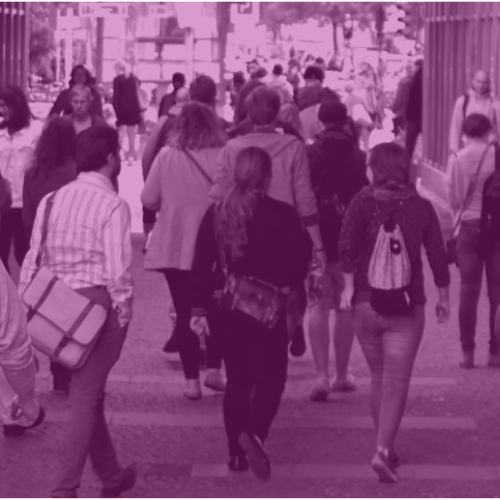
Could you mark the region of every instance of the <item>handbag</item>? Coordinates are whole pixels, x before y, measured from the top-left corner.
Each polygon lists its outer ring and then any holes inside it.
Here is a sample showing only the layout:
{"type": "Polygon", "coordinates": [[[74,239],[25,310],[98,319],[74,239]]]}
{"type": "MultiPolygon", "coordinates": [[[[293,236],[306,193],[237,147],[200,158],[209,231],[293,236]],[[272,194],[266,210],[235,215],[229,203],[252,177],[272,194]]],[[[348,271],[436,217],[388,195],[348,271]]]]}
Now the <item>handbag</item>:
{"type": "Polygon", "coordinates": [[[46,244],[48,229],[48,222],[56,193],[53,193],[48,199],[44,214],[40,246],[36,259],[36,271],[22,298],[23,302],[27,308],[27,330],[31,338],[34,347],[48,356],[52,360],[57,362],[70,369],[78,369],[84,364],[97,340],[109,312],[102,306],[78,293],[60,281],[47,266],[41,266],[42,256],[46,244]]]}
{"type": "Polygon", "coordinates": [[[452,232],[452,236],[446,243],[446,250],[449,265],[454,264],[458,266],[456,248],[458,236],[460,232],[463,214],[468,207],[472,199],[477,182],[488,151],[491,144],[488,143],[479,161],[476,171],[469,184],[464,202],[459,210],[452,232]]]}
{"type": "Polygon", "coordinates": [[[148,108],[149,106],[149,102],[147,96],[147,92],[141,88],[139,80],[136,78],[134,78],[136,87],[136,91],[139,107],[141,112],[145,112],[148,108]]]}
{"type": "Polygon", "coordinates": [[[276,325],[279,319],[281,312],[285,310],[286,302],[286,294],[279,288],[273,285],[255,278],[243,275],[238,275],[229,272],[224,249],[222,243],[216,234],[216,236],[222,268],[226,281],[219,304],[222,310],[231,311],[268,329],[273,329],[276,325]]]}

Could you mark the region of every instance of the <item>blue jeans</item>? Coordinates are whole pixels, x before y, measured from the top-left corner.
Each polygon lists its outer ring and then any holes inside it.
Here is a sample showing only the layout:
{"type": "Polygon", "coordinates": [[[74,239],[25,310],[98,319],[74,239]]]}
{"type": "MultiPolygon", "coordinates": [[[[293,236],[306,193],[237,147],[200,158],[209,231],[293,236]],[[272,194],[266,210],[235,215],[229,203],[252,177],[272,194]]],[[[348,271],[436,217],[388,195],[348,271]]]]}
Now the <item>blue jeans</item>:
{"type": "Polygon", "coordinates": [[[354,329],[366,358],[371,374],[371,404],[372,414],[377,431],[377,445],[390,450],[394,449],[394,443],[405,409],[412,371],[423,333],[425,324],[425,307],[417,306],[409,316],[392,317],[382,316],[375,312],[369,303],[362,303],[354,307],[353,312],[354,329]]]}
{"type": "Polygon", "coordinates": [[[494,244],[485,252],[480,252],[480,220],[463,222],[457,241],[456,251],[461,280],[459,315],[460,337],[463,352],[473,352],[475,348],[475,339],[477,320],[477,310],[482,284],[483,270],[486,269],[486,275],[490,308],[489,324],[490,328],[490,354],[495,355],[499,354],[499,343],[495,333],[495,320],[496,312],[500,303],[500,244],[494,244]]]}
{"type": "MultiPolygon", "coordinates": [[[[72,371],[72,377],[69,398],[70,409],[68,427],[63,447],[59,481],[53,492],[53,497],[76,497],[76,491],[79,487],[85,464],[89,456],[94,471],[101,481],[104,488],[114,488],[122,482],[123,470],[119,465],[105,419],[104,411],[105,387],[110,371],[119,359],[126,336],[128,327],[121,328],[115,311],[110,311],[107,321],[93,349],[84,365],[80,369],[72,371]]],[[[95,287],[78,291],[87,297],[106,307],[109,307],[109,295],[104,287],[95,287]]]]}

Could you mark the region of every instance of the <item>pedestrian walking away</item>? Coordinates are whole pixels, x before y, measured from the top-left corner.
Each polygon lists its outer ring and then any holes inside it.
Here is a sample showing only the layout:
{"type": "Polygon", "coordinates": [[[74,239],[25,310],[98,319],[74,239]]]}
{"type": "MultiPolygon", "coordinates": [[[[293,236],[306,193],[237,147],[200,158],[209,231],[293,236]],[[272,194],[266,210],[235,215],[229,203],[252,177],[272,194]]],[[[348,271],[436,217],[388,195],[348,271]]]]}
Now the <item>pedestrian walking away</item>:
{"type": "Polygon", "coordinates": [[[20,88],[13,84],[0,88],[0,174],[8,184],[11,193],[12,203],[10,210],[3,216],[0,222],[0,257],[5,267],[9,272],[9,258],[12,242],[14,243],[15,256],[18,264],[21,265],[29,247],[29,242],[23,227],[22,218],[23,194],[24,175],[31,165],[31,158],[39,135],[41,131],[41,123],[33,120],[26,96],[20,88]]]}
{"type": "Polygon", "coordinates": [[[491,124],[488,118],[481,114],[473,113],[464,120],[464,132],[468,145],[450,158],[447,168],[447,176],[448,198],[453,212],[460,217],[460,227],[456,243],[456,256],[460,274],[460,296],[459,315],[460,337],[463,359],[460,365],[464,368],[473,368],[475,364],[475,341],[478,305],[482,286],[483,272],[485,268],[488,287],[488,296],[490,304],[490,328],[489,363],[496,364],[500,353],[498,340],[495,334],[495,315],[500,302],[500,271],[497,267],[493,252],[487,259],[481,244],[481,222],[483,195],[486,180],[495,172],[495,149],[489,142],[491,135],[491,124]]]}
{"type": "Polygon", "coordinates": [[[354,378],[347,372],[354,335],[351,312],[339,309],[340,297],[344,285],[342,272],[338,262],[338,240],[346,208],[356,193],[369,183],[366,174],[366,154],[359,149],[357,143],[348,130],[348,115],[346,106],[340,102],[328,101],[322,104],[319,110],[319,114],[324,130],[318,134],[314,143],[307,148],[313,188],[316,194],[320,218],[319,225],[328,260],[326,272],[320,280],[318,293],[314,292],[313,278],[309,277],[309,336],[318,375],[318,381],[310,396],[312,401],[325,401],[331,391],[347,391],[355,389],[354,378]],[[329,320],[331,307],[335,309],[335,326],[333,336],[336,365],[336,378],[331,386],[329,378],[329,355],[330,343],[329,320]]]}
{"type": "MultiPolygon", "coordinates": [[[[92,467],[102,483],[102,496],[113,498],[134,487],[136,475],[133,465],[124,469],[119,464],[107,426],[104,413],[105,387],[110,371],[119,359],[132,315],[132,278],[130,270],[132,264],[131,229],[131,217],[128,205],[116,192],[116,178],[120,172],[119,143],[118,131],[107,126],[90,127],[79,134],[76,146],[77,179],[56,191],[49,219],[44,255],[50,255],[46,262],[42,261],[61,282],[108,310],[108,317],[90,354],[83,366],[73,371],[69,397],[70,414],[62,451],[57,485],[51,494],[55,497],[76,497],[87,458],[90,456],[92,467]]],[[[48,195],[39,204],[33,230],[32,245],[22,266],[19,289],[21,296],[33,278],[41,242],[41,232],[48,195]]]]}
{"type": "MultiPolygon", "coordinates": [[[[247,277],[258,280],[268,288],[273,286],[280,290],[297,288],[304,281],[308,258],[299,217],[292,206],[270,198],[267,194],[273,172],[271,156],[261,148],[249,147],[239,152],[234,165],[234,185],[223,197],[220,203],[211,206],[206,213],[199,230],[193,264],[192,313],[191,327],[195,330],[207,330],[206,312],[213,292],[212,276],[214,266],[227,267],[228,277],[247,277]]],[[[250,466],[259,479],[268,480],[271,474],[270,463],[263,447],[280,404],[287,377],[288,341],[284,296],[274,326],[267,326],[254,319],[222,306],[221,315],[224,359],[228,379],[223,408],[225,426],[230,454],[229,469],[241,472],[250,466]]]]}
{"type": "MultiPolygon", "coordinates": [[[[168,283],[176,313],[175,331],[186,381],[185,397],[189,399],[201,399],[201,387],[199,377],[200,340],[189,326],[191,307],[191,269],[198,229],[209,203],[208,195],[217,166],[217,159],[226,139],[212,109],[202,103],[188,103],[183,108],[177,124],[177,131],[170,136],[168,144],[158,154],[148,175],[141,198],[142,203],[147,209],[160,212],[153,230],[145,260],[145,268],[163,273],[168,283]]],[[[205,383],[212,387],[216,379],[219,389],[224,390],[224,385],[220,374],[221,356],[217,357],[205,383]]],[[[208,341],[208,350],[217,349],[217,335],[208,341]]]]}
{"type": "Polygon", "coordinates": [[[445,249],[437,216],[430,202],[420,197],[414,187],[410,185],[410,160],[404,149],[396,143],[385,143],[374,147],[369,158],[369,166],[373,173],[373,184],[355,195],[346,212],[339,243],[339,254],[345,281],[340,307],[348,310],[352,308],[355,333],[360,343],[371,373],[371,410],[377,433],[376,452],[371,464],[381,482],[397,483],[398,477],[395,470],[399,462],[395,449],[395,442],[405,408],[413,367],[424,330],[425,318],[425,298],[421,247],[425,247],[439,295],[436,311],[439,324],[447,321],[450,315],[449,296],[450,276],[445,249]]]}
{"type": "MultiPolygon", "coordinates": [[[[258,87],[247,97],[246,104],[249,118],[254,125],[254,131],[242,136],[230,140],[222,151],[219,160],[219,165],[210,194],[212,201],[218,201],[230,190],[235,169],[235,161],[239,152],[248,147],[254,146],[261,147],[270,153],[273,161],[273,174],[268,194],[275,199],[289,204],[295,207],[300,216],[314,248],[315,255],[318,260],[320,269],[324,272],[326,265],[326,256],[319,228],[319,216],[315,194],[311,186],[310,169],[305,144],[295,136],[281,133],[275,129],[280,109],[280,97],[275,91],[266,87],[258,87]]],[[[303,319],[306,307],[305,287],[303,283],[297,289],[290,291],[288,307],[288,322],[290,339],[303,339],[303,319]]]]}
{"type": "Polygon", "coordinates": [[[171,93],[164,95],[159,105],[158,118],[168,115],[172,107],[178,102],[177,98],[177,94],[180,89],[184,88],[186,82],[184,74],[180,73],[174,73],[172,77],[172,83],[173,89],[171,93]]]}
{"type": "MultiPolygon", "coordinates": [[[[32,166],[26,173],[23,192],[23,201],[22,218],[28,241],[31,241],[32,234],[38,206],[43,198],[48,194],[55,191],[76,179],[77,173],[75,159],[77,134],[71,122],[67,118],[52,117],[46,125],[35,148],[32,166]]],[[[57,392],[68,393],[71,372],[58,363],[52,360],[50,367],[53,378],[53,389],[57,392]]]]}

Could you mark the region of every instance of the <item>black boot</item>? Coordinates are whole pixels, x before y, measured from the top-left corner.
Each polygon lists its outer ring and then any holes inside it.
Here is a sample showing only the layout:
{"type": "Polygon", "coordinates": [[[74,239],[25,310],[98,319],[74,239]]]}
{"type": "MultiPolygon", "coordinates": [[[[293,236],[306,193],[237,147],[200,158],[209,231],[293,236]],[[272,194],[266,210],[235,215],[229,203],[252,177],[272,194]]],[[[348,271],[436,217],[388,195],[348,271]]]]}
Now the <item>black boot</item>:
{"type": "Polygon", "coordinates": [[[166,343],[163,349],[164,353],[177,353],[179,350],[177,336],[176,331],[174,330],[170,338],[166,343]]]}

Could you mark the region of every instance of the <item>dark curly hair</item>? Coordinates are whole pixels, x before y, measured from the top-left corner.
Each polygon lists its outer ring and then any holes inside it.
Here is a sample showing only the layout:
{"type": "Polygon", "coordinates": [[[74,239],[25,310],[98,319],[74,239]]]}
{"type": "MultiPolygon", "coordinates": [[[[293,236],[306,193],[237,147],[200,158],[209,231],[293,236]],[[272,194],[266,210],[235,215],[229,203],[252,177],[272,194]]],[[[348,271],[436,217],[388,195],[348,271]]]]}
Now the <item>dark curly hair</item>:
{"type": "Polygon", "coordinates": [[[9,119],[9,127],[12,131],[17,132],[25,128],[29,127],[31,123],[32,115],[26,95],[20,87],[14,84],[10,84],[0,88],[0,98],[10,110],[11,115],[9,119]]]}
{"type": "Polygon", "coordinates": [[[89,86],[93,85],[95,83],[92,74],[84,65],[80,64],[74,66],[71,72],[71,78],[69,82],[69,87],[71,87],[76,84],[75,80],[74,79],[75,75],[78,70],[84,70],[86,74],[86,80],[85,84],[89,86]]]}
{"type": "Polygon", "coordinates": [[[76,153],[76,141],[77,135],[71,122],[67,118],[57,117],[53,117],[48,120],[45,126],[35,148],[32,166],[33,175],[36,176],[48,175],[53,168],[63,165],[68,159],[75,159],[76,153]]]}
{"type": "Polygon", "coordinates": [[[211,148],[222,147],[225,143],[224,133],[221,128],[216,115],[213,109],[206,105],[198,102],[191,102],[185,104],[177,121],[176,129],[171,135],[168,144],[178,149],[184,149],[199,150],[207,148],[211,148]]]}

